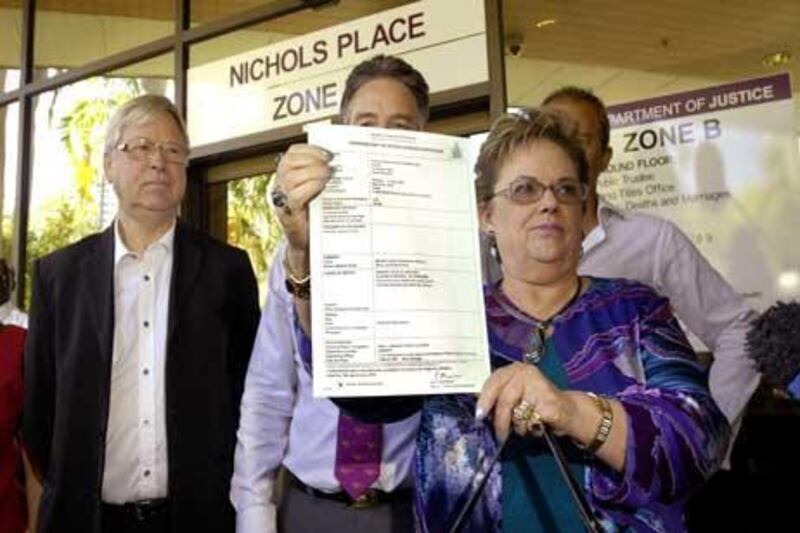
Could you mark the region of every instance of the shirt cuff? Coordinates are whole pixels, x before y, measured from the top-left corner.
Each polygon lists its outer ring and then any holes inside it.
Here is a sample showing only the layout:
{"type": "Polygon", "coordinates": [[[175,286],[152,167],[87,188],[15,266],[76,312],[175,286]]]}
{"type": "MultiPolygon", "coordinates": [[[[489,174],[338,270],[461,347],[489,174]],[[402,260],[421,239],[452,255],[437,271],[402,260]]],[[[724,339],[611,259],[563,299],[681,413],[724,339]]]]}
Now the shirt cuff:
{"type": "Polygon", "coordinates": [[[275,505],[269,504],[265,505],[256,505],[248,507],[237,513],[236,524],[236,533],[277,533],[275,505]]]}

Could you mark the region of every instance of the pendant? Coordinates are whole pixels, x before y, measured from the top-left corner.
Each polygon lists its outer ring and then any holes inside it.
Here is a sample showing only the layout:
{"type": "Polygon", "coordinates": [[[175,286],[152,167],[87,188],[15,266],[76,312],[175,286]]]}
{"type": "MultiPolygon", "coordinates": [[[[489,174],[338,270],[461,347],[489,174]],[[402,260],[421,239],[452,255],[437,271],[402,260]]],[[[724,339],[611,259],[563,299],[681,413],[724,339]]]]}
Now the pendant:
{"type": "Polygon", "coordinates": [[[534,365],[538,364],[544,356],[545,342],[545,334],[546,330],[540,323],[533,332],[529,340],[528,347],[523,356],[525,362],[534,365]]]}

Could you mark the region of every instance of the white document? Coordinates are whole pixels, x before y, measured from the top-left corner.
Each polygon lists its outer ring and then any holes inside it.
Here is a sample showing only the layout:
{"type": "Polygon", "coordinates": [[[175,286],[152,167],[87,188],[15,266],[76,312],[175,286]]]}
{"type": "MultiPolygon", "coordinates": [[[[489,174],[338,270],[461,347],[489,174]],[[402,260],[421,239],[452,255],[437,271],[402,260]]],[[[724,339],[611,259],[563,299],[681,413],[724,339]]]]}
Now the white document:
{"type": "Polygon", "coordinates": [[[346,126],[314,125],[308,128],[309,142],[334,152],[333,176],[323,192],[310,206],[314,395],[320,397],[379,396],[479,392],[490,371],[481,277],[477,211],[469,139],[408,131],[346,126]]]}

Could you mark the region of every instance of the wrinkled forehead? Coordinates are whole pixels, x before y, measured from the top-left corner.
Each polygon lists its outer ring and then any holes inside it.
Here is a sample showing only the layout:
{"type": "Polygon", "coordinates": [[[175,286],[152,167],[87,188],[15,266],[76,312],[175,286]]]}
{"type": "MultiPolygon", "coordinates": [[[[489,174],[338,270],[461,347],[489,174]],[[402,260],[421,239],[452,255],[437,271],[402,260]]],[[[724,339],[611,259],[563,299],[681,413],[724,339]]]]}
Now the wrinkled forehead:
{"type": "Polygon", "coordinates": [[[122,124],[120,129],[121,137],[132,134],[137,134],[141,130],[157,130],[162,131],[171,130],[171,140],[186,142],[188,144],[185,133],[172,115],[168,111],[156,112],[158,113],[132,115],[122,124]]]}
{"type": "Polygon", "coordinates": [[[497,162],[496,183],[508,183],[521,176],[533,177],[544,184],[566,178],[572,179],[577,177],[577,171],[576,166],[565,149],[557,143],[547,138],[535,138],[513,148],[497,162]]]}

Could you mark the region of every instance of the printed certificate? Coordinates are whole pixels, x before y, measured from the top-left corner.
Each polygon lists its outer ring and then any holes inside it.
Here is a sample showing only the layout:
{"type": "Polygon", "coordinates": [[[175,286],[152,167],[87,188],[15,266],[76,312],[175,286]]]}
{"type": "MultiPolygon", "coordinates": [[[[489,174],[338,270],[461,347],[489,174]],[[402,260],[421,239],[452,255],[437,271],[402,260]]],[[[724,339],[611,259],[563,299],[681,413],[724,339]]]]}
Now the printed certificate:
{"type": "Polygon", "coordinates": [[[333,125],[313,125],[308,127],[309,143],[323,147],[334,153],[333,176],[321,195],[310,206],[314,396],[343,397],[479,392],[490,371],[481,277],[478,224],[470,141],[463,138],[409,131],[333,125]]]}

